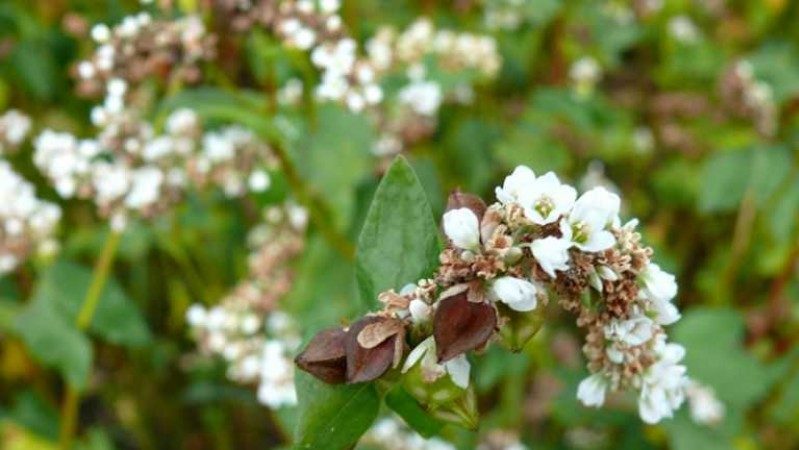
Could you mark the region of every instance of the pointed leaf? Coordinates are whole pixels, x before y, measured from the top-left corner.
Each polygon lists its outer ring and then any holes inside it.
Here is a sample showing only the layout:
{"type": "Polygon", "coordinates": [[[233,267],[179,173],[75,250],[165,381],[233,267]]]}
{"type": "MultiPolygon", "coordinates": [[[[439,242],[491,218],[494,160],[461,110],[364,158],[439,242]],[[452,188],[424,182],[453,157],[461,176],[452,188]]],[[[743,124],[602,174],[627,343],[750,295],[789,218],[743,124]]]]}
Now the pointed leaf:
{"type": "Polygon", "coordinates": [[[404,158],[399,157],[394,162],[379,185],[360,235],[356,259],[357,274],[362,300],[370,308],[377,306],[377,295],[381,292],[392,288],[399,289],[404,285],[432,275],[437,265],[440,248],[438,229],[424,190],[412,169],[404,158]]]}
{"type": "Polygon", "coordinates": [[[298,396],[298,424],[295,437],[295,449],[312,450],[339,450],[351,448],[377,418],[380,402],[377,391],[373,384],[343,385],[331,386],[303,372],[297,372],[296,381],[298,396]]]}

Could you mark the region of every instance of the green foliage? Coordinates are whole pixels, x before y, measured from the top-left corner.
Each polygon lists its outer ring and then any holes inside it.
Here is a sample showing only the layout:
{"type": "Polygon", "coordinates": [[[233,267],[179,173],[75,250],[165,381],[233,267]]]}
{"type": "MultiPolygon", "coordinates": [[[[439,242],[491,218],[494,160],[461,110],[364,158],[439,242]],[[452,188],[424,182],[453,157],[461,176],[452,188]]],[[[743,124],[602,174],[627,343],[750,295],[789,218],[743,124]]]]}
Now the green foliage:
{"type": "Polygon", "coordinates": [[[69,384],[78,389],[86,388],[93,352],[89,339],[75,328],[71,322],[65,317],[44,302],[34,302],[16,317],[16,331],[34,356],[45,365],[56,368],[65,378],[69,384]]]}
{"type": "MultiPolygon", "coordinates": [[[[89,330],[111,343],[132,347],[140,347],[150,342],[151,336],[143,317],[136,305],[125,293],[115,280],[111,279],[107,283],[101,296],[89,330]]],[[[57,262],[43,273],[32,296],[32,301],[58,314],[69,323],[74,323],[91,282],[91,271],[74,263],[62,260],[57,262]]]]}
{"type": "Polygon", "coordinates": [[[328,385],[303,372],[299,372],[296,377],[296,382],[299,399],[299,419],[295,435],[296,439],[295,449],[334,450],[347,448],[355,443],[377,417],[380,401],[378,394],[373,384],[337,385],[328,385]]]}
{"type": "Polygon", "coordinates": [[[388,289],[399,289],[408,283],[413,283],[422,278],[431,276],[436,266],[440,245],[437,227],[423,187],[405,158],[398,158],[389,169],[377,190],[359,238],[356,266],[362,302],[367,305],[376,305],[377,294],[388,289]]]}

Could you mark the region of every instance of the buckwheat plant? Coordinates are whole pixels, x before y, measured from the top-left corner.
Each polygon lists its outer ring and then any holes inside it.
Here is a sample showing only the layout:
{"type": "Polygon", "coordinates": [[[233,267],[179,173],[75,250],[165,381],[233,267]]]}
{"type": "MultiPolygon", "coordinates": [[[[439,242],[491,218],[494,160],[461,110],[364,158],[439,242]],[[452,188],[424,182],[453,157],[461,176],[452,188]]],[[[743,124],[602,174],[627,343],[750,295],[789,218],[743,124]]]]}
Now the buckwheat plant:
{"type": "Polygon", "coordinates": [[[395,28],[388,26],[381,27],[367,43],[366,49],[371,66],[384,78],[392,77],[403,81],[398,90],[388,90],[379,110],[373,112],[373,119],[378,125],[380,136],[372,151],[379,156],[393,156],[412,144],[432,135],[436,128],[439,110],[446,102],[469,103],[474,99],[474,85],[495,78],[501,66],[501,61],[495,41],[492,37],[476,34],[436,28],[432,21],[426,18],[419,18],[399,33],[395,28]],[[447,74],[457,80],[454,84],[442,81],[442,74],[447,74]]]}
{"type": "Polygon", "coordinates": [[[265,213],[265,222],[250,232],[249,239],[252,250],[249,262],[249,274],[218,305],[208,308],[200,304],[192,305],[187,311],[187,318],[201,353],[212,356],[220,356],[228,363],[227,377],[238,383],[258,386],[258,400],[271,408],[295,404],[294,369],[291,358],[299,345],[298,327],[290,316],[279,309],[279,300],[291,289],[294,275],[290,265],[303,251],[307,214],[301,207],[291,204],[280,207],[271,207],[265,213]]]}
{"type": "Polygon", "coordinates": [[[297,366],[328,383],[357,383],[375,380],[403,384],[409,393],[438,418],[469,426],[476,426],[476,401],[470,382],[469,352],[481,351],[496,340],[518,352],[543,325],[547,304],[554,303],[575,315],[586,336],[583,351],[590,375],[579,384],[576,397],[588,407],[601,407],[611,392],[635,391],[641,420],[652,424],[672,416],[688,395],[703,403],[693,415],[707,421],[717,420],[723,409],[708,391],[692,393],[699,386],[687,376],[682,360],[686,349],[669,341],[665,327],[681,319],[673,300],[677,293],[675,278],[652,261],[652,249],[642,244],[636,221],[620,222],[620,197],[599,186],[581,194],[550,172],[537,177],[529,167],[518,166],[496,190],[497,202],[487,205],[475,195],[456,192],[451,195],[441,224],[448,243],[439,256],[440,265],[432,276],[397,291],[389,290],[378,295],[383,308],[345,327],[325,330],[316,335],[296,359],[297,366]]]}

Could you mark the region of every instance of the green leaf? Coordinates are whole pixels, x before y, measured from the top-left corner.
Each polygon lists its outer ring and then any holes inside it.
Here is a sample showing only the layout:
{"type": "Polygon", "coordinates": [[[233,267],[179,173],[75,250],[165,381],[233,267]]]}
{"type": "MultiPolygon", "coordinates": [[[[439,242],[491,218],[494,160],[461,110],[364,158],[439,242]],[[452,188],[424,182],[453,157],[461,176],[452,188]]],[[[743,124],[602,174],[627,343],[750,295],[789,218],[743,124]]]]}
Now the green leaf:
{"type": "Polygon", "coordinates": [[[400,288],[404,285],[432,275],[437,265],[440,246],[437,226],[424,190],[408,162],[399,156],[394,162],[379,185],[360,235],[356,257],[356,269],[362,301],[367,305],[375,305],[378,293],[391,288],[400,288]]]}
{"type": "Polygon", "coordinates": [[[319,108],[315,128],[298,141],[292,155],[302,176],[331,209],[334,226],[343,231],[355,212],[355,191],[364,173],[368,173],[372,165],[371,145],[375,140],[374,129],[363,116],[350,113],[335,105],[327,104],[319,108]]]}
{"type": "Polygon", "coordinates": [[[298,395],[298,424],[296,432],[296,449],[331,450],[339,450],[349,448],[364,434],[377,417],[380,401],[378,394],[373,384],[337,385],[329,385],[303,372],[298,372],[296,376],[296,384],[298,395]]]}
{"type": "MultiPolygon", "coordinates": [[[[89,329],[111,343],[132,347],[147,344],[151,337],[150,332],[142,315],[133,301],[127,297],[115,280],[109,278],[101,296],[93,319],[89,329]]],[[[50,305],[48,309],[58,312],[64,320],[71,324],[75,321],[91,281],[92,275],[88,269],[70,262],[62,260],[54,264],[43,273],[34,291],[33,302],[50,305]]]]}
{"type": "Polygon", "coordinates": [[[428,414],[410,394],[401,385],[397,385],[386,394],[385,399],[386,405],[403,418],[408,425],[423,437],[429,438],[438,434],[445,424],[428,414]]]}
{"type": "Polygon", "coordinates": [[[69,384],[78,389],[82,389],[86,386],[93,353],[90,341],[58,312],[45,302],[32,302],[16,319],[16,330],[34,357],[46,366],[54,367],[62,374],[69,384]]]}
{"type": "Polygon", "coordinates": [[[725,406],[725,417],[723,422],[716,427],[702,426],[693,423],[683,410],[674,421],[665,424],[674,448],[678,450],[690,450],[699,448],[718,449],[732,448],[732,440],[745,430],[745,414],[748,408],[765,396],[776,379],[778,372],[766,366],[748,353],[743,347],[744,321],[740,313],[731,309],[720,309],[701,308],[690,310],[672,330],[673,339],[687,347],[685,362],[691,377],[701,383],[710,386],[725,406]]]}
{"type": "Polygon", "coordinates": [[[728,212],[736,209],[750,187],[756,202],[760,204],[770,197],[783,180],[788,176],[791,166],[790,154],[786,148],[782,146],[767,147],[716,153],[705,163],[700,190],[699,203],[699,210],[703,212],[728,212]]]}

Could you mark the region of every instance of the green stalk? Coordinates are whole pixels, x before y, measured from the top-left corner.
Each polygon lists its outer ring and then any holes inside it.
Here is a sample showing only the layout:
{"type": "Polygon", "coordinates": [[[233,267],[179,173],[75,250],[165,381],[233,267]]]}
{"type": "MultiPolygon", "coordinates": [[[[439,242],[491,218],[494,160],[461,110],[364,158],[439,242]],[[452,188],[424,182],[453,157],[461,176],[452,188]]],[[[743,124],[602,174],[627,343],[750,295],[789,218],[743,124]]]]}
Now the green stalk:
{"type": "MultiPolygon", "coordinates": [[[[91,282],[83,301],[76,320],[76,326],[80,332],[87,330],[91,323],[99,303],[101,295],[107,281],[115,254],[121,239],[121,232],[111,231],[106,239],[104,246],[94,268],[91,282]]],[[[80,393],[76,387],[68,384],[65,398],[62,407],[59,449],[64,450],[71,450],[77,427],[80,393]]]]}

